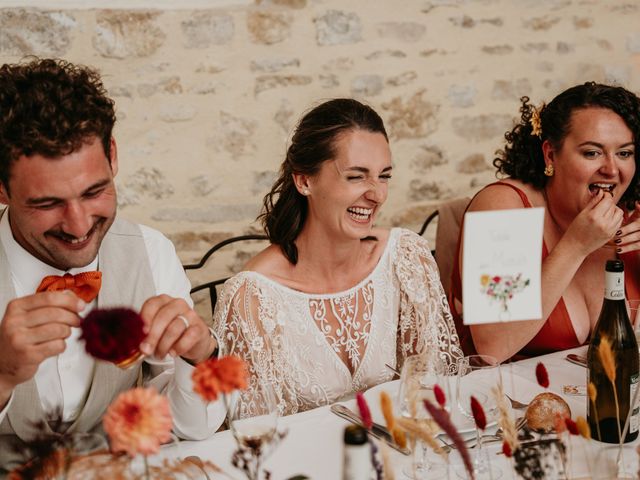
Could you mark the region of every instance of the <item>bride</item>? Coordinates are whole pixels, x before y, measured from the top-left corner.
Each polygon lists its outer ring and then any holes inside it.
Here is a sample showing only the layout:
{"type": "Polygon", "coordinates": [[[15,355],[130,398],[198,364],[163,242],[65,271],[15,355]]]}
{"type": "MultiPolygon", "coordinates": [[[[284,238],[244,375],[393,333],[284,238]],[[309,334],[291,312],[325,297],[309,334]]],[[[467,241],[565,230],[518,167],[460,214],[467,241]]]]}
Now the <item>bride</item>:
{"type": "Polygon", "coordinates": [[[317,106],[304,116],[297,127],[277,180],[265,198],[261,220],[272,244],[247,263],[244,270],[227,281],[220,295],[214,316],[214,327],[222,343],[223,353],[240,355],[249,364],[250,384],[242,399],[251,411],[252,390],[260,378],[273,384],[278,400],[280,413],[285,415],[332,403],[344,397],[391,379],[393,374],[385,365],[401,368],[404,359],[411,355],[435,349],[446,364],[453,365],[462,353],[436,267],[426,240],[411,231],[399,228],[390,230],[374,227],[374,221],[387,196],[392,164],[387,135],[382,120],[374,110],[352,99],[334,99],[317,106]]]}

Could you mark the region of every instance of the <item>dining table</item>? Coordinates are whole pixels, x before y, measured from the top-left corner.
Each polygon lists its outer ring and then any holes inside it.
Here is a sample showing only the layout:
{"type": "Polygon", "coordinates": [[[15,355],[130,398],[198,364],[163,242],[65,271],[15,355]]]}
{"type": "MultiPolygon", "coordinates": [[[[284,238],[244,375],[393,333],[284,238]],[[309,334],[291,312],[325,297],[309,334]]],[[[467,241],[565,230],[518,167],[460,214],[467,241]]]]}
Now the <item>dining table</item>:
{"type": "MultiPolygon", "coordinates": [[[[331,480],[342,480],[343,458],[343,434],[348,422],[331,412],[331,405],[279,418],[278,429],[285,434],[264,461],[264,469],[270,472],[272,480],[285,480],[300,474],[312,479],[331,480]]],[[[556,393],[566,401],[570,408],[573,420],[579,416],[586,417],[587,402],[586,391],[587,371],[585,367],[567,361],[566,356],[572,353],[586,356],[587,346],[577,348],[501,365],[501,372],[504,391],[507,396],[526,405],[538,394],[547,391],[556,393]],[[547,369],[550,383],[546,390],[537,383],[535,370],[538,363],[542,363],[547,369]]],[[[225,430],[217,433],[208,439],[200,441],[183,441],[160,450],[160,458],[173,458],[198,457],[216,464],[224,473],[208,471],[209,479],[244,479],[243,473],[232,465],[232,457],[237,445],[231,431],[225,430]]],[[[606,445],[594,440],[588,441],[577,437],[569,440],[567,470],[567,479],[592,478],[598,453],[606,445]]],[[[374,419],[383,422],[379,401],[379,392],[386,389],[394,399],[398,380],[371,388],[365,395],[374,419]]],[[[503,473],[501,478],[518,478],[513,471],[511,461],[502,454],[502,442],[487,444],[489,458],[499,466],[503,473]]],[[[388,448],[390,463],[397,479],[407,478],[403,472],[412,461],[412,457],[388,448]]],[[[450,458],[450,479],[465,478],[459,456],[453,454],[450,458]]],[[[357,411],[355,398],[347,398],[340,402],[352,410],[357,411]]],[[[524,416],[524,409],[513,408],[513,417],[524,416]]]]}

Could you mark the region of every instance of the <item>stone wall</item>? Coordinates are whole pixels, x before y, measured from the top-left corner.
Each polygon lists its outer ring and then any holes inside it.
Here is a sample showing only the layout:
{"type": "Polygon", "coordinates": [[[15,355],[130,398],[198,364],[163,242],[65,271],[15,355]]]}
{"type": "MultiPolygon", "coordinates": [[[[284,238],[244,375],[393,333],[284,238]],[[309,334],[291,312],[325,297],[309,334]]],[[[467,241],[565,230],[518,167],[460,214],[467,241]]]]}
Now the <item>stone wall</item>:
{"type": "MultiPolygon", "coordinates": [[[[311,104],[337,96],[352,96],[369,103],[383,116],[390,134],[395,166],[390,195],[378,223],[417,229],[428,213],[442,200],[472,193],[493,179],[491,161],[518,112],[520,95],[528,95],[538,104],[571,85],[589,80],[620,83],[635,91],[639,91],[640,41],[640,4],[632,0],[354,0],[255,0],[255,4],[205,9],[49,10],[38,8],[0,8],[0,62],[15,62],[25,55],[56,56],[98,67],[117,105],[120,166],[118,181],[120,211],[125,217],[154,226],[172,237],[184,261],[192,260],[215,240],[258,229],[253,221],[285,151],[288,138],[297,119],[311,104]]],[[[215,273],[240,267],[249,254],[235,251],[213,265],[215,273]]]]}

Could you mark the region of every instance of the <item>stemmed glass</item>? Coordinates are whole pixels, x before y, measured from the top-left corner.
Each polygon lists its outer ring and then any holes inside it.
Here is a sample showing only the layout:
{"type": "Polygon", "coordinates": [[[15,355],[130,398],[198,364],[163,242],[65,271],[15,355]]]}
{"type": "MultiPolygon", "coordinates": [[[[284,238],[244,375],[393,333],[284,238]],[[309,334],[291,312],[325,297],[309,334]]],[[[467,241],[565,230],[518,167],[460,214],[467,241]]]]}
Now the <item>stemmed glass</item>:
{"type": "MultiPolygon", "coordinates": [[[[438,383],[446,393],[449,384],[444,377],[446,370],[446,366],[443,360],[434,352],[433,354],[424,354],[408,357],[405,361],[402,369],[398,397],[398,402],[400,413],[403,417],[419,421],[427,421],[428,414],[422,400],[427,399],[436,404],[433,387],[438,383]]],[[[417,479],[433,479],[447,476],[448,470],[448,464],[442,463],[435,463],[429,460],[427,454],[427,447],[423,442],[418,440],[419,448],[415,447],[412,465],[402,471],[410,478],[417,479]]]]}
{"type": "MultiPolygon", "coordinates": [[[[473,419],[473,414],[471,408],[471,396],[475,397],[483,408],[485,415],[489,421],[497,416],[498,409],[492,389],[502,384],[500,365],[496,358],[488,355],[470,355],[459,359],[457,367],[456,397],[459,410],[466,418],[473,419]]],[[[502,476],[502,471],[489,461],[486,449],[482,446],[482,434],[477,428],[477,446],[473,460],[474,474],[477,480],[491,479],[496,480],[502,476]]],[[[458,476],[466,476],[466,472],[460,471],[458,476]]]]}
{"type": "Polygon", "coordinates": [[[249,480],[259,480],[261,473],[260,469],[263,460],[271,451],[271,446],[277,434],[278,408],[275,394],[271,382],[258,380],[249,392],[243,392],[242,397],[237,391],[229,397],[227,416],[231,429],[239,448],[238,452],[240,463],[239,467],[244,471],[249,480]]]}

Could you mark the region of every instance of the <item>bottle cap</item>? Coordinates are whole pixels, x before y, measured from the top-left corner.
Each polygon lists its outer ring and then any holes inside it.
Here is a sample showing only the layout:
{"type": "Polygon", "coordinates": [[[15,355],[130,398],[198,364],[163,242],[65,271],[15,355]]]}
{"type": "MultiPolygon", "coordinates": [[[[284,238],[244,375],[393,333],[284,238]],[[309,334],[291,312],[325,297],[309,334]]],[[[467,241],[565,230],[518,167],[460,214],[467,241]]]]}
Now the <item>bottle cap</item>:
{"type": "Polygon", "coordinates": [[[624,264],[622,260],[618,259],[614,259],[612,260],[607,260],[605,270],[609,272],[623,272],[624,270],[624,264]]]}
{"type": "Polygon", "coordinates": [[[348,445],[362,445],[367,443],[368,439],[366,431],[364,428],[358,425],[350,425],[345,428],[344,433],[344,443],[348,445]]]}

